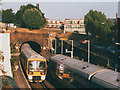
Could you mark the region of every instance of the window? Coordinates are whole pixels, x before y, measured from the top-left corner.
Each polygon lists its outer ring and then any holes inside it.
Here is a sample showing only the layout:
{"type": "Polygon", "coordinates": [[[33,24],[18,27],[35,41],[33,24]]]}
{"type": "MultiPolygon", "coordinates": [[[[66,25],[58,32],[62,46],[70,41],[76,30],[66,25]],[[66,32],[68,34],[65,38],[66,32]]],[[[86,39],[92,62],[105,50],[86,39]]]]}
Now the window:
{"type": "Polygon", "coordinates": [[[84,20],[80,20],[80,24],[84,24],[84,20]]]}
{"type": "Polygon", "coordinates": [[[50,21],[48,21],[48,24],[50,24],[50,21]]]}
{"type": "Polygon", "coordinates": [[[78,28],[76,24],[74,27],[74,28],[78,28]]]}
{"type": "Polygon", "coordinates": [[[78,24],[78,21],[73,21],[73,24],[78,24]]]}
{"type": "Polygon", "coordinates": [[[61,21],[57,21],[57,24],[61,23],[59,22],[61,21]]]}
{"type": "Polygon", "coordinates": [[[66,28],[71,28],[71,25],[66,25],[66,28]]]}
{"type": "Polygon", "coordinates": [[[53,24],[55,24],[55,21],[53,21],[53,24]]]}
{"type": "Polygon", "coordinates": [[[66,21],[66,24],[71,24],[71,21],[66,21]]]}
{"type": "Polygon", "coordinates": [[[29,71],[40,71],[45,69],[45,62],[43,61],[29,61],[28,63],[28,67],[29,71]]]}
{"type": "Polygon", "coordinates": [[[84,25],[81,25],[81,28],[85,28],[84,25]]]}

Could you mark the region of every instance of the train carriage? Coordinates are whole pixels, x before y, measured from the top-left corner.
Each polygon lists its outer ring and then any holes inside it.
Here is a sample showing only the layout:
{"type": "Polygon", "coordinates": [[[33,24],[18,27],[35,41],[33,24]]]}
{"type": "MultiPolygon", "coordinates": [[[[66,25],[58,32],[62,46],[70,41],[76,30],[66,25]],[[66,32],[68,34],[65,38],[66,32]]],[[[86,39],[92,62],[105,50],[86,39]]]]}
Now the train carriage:
{"type": "Polygon", "coordinates": [[[39,54],[34,51],[30,46],[30,45],[26,43],[22,45],[21,49],[21,53],[20,57],[21,59],[20,60],[24,71],[26,76],[27,76],[27,77],[30,83],[31,82],[43,82],[41,81],[45,80],[47,72],[47,62],[45,58],[39,54]]]}
{"type": "Polygon", "coordinates": [[[49,65],[48,63],[49,68],[48,73],[52,75],[52,77],[58,76],[57,77],[63,82],[61,83],[65,82],[65,86],[72,86],[78,88],[102,88],[102,89],[106,88],[110,89],[108,88],[120,88],[120,86],[118,84],[120,83],[119,79],[120,79],[118,76],[119,73],[111,70],[110,69],[106,69],[102,67],[97,66],[89,63],[74,59],[75,58],[71,58],[67,56],[61,55],[55,55],[51,57],[49,61],[49,65]]]}

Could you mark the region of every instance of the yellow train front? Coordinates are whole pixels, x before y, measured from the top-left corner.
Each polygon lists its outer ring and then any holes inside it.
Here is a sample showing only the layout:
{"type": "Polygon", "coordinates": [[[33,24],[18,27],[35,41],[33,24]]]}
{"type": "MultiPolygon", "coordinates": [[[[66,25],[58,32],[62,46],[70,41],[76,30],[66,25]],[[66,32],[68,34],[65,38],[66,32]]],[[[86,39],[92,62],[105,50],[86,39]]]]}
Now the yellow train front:
{"type": "Polygon", "coordinates": [[[20,54],[21,60],[20,59],[23,70],[25,74],[28,79],[29,82],[43,82],[41,81],[45,80],[47,72],[47,62],[45,58],[39,54],[34,51],[30,46],[30,45],[26,43],[22,45],[21,50],[21,56],[20,54]]]}

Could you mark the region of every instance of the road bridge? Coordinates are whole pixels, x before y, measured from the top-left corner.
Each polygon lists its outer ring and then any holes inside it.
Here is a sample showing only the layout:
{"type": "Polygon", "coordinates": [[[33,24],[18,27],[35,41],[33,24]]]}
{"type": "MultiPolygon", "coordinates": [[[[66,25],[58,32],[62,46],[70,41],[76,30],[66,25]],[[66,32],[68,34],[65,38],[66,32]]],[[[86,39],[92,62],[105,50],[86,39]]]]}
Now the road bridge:
{"type": "Polygon", "coordinates": [[[37,33],[25,32],[21,32],[15,31],[10,34],[10,38],[11,42],[15,42],[15,44],[21,44],[27,42],[29,42],[32,46],[38,48],[35,50],[38,50],[42,47],[44,47],[42,46],[46,47],[47,43],[48,34],[46,33],[37,33]]]}
{"type": "Polygon", "coordinates": [[[10,36],[11,41],[13,41],[17,43],[18,42],[25,43],[23,42],[32,41],[36,42],[41,46],[43,46],[45,42],[46,44],[47,42],[47,38],[46,40],[47,36],[47,33],[32,33],[22,32],[14,31],[16,32],[12,32],[10,36]]]}

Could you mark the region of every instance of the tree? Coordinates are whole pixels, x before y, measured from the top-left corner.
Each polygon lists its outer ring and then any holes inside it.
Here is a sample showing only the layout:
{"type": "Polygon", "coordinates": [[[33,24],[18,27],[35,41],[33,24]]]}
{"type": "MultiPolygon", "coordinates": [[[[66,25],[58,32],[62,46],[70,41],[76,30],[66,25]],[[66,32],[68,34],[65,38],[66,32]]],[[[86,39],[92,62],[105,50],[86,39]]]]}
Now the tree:
{"type": "Polygon", "coordinates": [[[84,18],[85,22],[85,26],[87,34],[88,32],[92,34],[93,37],[98,36],[101,38],[102,38],[106,39],[104,38],[109,35],[112,31],[111,29],[113,26],[114,25],[113,22],[106,18],[106,15],[104,13],[97,11],[90,10],[87,15],[86,14],[84,18]]]}
{"type": "Polygon", "coordinates": [[[16,23],[21,27],[26,27],[26,26],[23,20],[23,15],[25,11],[26,10],[31,8],[35,8],[36,7],[31,4],[27,4],[29,5],[24,6],[26,5],[22,5],[18,11],[17,10],[16,17],[16,23]]]}
{"type": "MultiPolygon", "coordinates": [[[[31,9],[36,8],[36,9],[33,9],[38,12],[38,11],[41,13],[42,16],[45,19],[44,14],[41,11],[40,9],[35,6],[31,4],[29,4],[25,6],[25,5],[22,5],[19,10],[17,11],[17,13],[16,13],[16,22],[20,27],[23,27],[23,28],[30,28],[30,25],[28,24],[29,21],[24,21],[27,20],[26,15],[29,15],[30,14],[30,11],[31,9]],[[29,12],[29,14],[27,12],[29,12]],[[27,11],[26,11],[27,10],[27,11]],[[24,15],[24,16],[23,16],[24,15]],[[23,19],[24,18],[24,19],[23,19]],[[26,18],[26,19],[25,18],[26,18]]],[[[34,14],[34,15],[37,15],[36,17],[38,17],[38,14],[34,14]]],[[[32,20],[34,20],[33,18],[32,20]]],[[[36,22],[39,23],[39,22],[36,22]]],[[[31,13],[33,15],[33,14],[31,13]]],[[[43,22],[43,23],[45,23],[43,22]]],[[[35,16],[34,16],[35,17],[35,16]]],[[[29,17],[30,18],[30,17],[29,17]]],[[[38,20],[37,20],[38,21],[38,20]]],[[[32,28],[32,27],[31,27],[32,28]]],[[[33,28],[34,28],[34,27],[33,28]]]]}
{"type": "Polygon", "coordinates": [[[6,10],[2,10],[2,22],[5,23],[9,24],[10,23],[14,23],[15,21],[15,14],[14,14],[12,9],[8,9],[6,10]]]}
{"type": "Polygon", "coordinates": [[[31,29],[38,29],[43,26],[45,25],[46,21],[42,14],[39,10],[35,8],[30,8],[32,9],[28,9],[24,12],[23,16],[23,20],[28,28],[31,29]]]}

